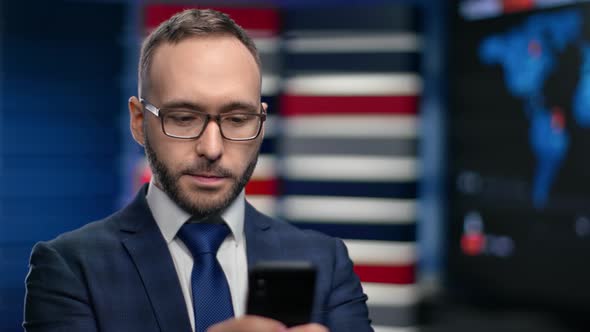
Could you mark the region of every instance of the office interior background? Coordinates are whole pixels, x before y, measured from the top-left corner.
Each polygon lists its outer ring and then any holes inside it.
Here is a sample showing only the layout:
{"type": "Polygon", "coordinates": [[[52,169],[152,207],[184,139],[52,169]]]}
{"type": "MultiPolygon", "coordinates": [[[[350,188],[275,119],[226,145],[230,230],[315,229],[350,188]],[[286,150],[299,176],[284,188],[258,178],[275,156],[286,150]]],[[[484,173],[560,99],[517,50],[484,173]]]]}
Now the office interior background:
{"type": "Polygon", "coordinates": [[[376,331],[583,331],[588,315],[590,269],[585,264],[590,255],[590,180],[587,175],[590,116],[590,11],[584,1],[550,0],[539,1],[479,0],[447,1],[409,0],[148,1],[94,0],[14,1],[0,1],[0,331],[21,331],[25,279],[31,246],[106,216],[125,204],[151,176],[143,154],[129,134],[127,98],[137,93],[136,67],[141,40],[158,24],[183,8],[210,7],[227,12],[253,36],[263,60],[263,100],[271,105],[259,163],[246,191],[248,199],[264,213],[344,239],[369,299],[369,309],[376,331]]]}

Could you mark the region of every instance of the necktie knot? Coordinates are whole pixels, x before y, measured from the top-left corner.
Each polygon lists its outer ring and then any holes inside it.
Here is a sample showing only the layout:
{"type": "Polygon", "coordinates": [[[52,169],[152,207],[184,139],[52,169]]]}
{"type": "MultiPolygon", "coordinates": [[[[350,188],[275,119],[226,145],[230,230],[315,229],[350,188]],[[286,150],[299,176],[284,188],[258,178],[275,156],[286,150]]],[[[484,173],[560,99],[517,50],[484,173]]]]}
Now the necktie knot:
{"type": "Polygon", "coordinates": [[[179,237],[191,252],[194,256],[209,253],[216,253],[222,243],[229,233],[230,231],[228,227],[225,223],[218,223],[214,224],[210,223],[190,223],[182,226],[178,234],[179,237]]]}

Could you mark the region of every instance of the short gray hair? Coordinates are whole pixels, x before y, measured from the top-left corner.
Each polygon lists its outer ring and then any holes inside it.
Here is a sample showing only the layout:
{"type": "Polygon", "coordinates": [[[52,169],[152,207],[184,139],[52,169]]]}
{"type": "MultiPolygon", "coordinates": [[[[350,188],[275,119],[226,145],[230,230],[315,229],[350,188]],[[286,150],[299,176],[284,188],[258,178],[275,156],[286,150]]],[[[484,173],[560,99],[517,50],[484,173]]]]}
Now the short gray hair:
{"type": "Polygon", "coordinates": [[[236,37],[250,52],[253,56],[260,69],[261,65],[260,57],[257,49],[253,41],[247,34],[244,29],[227,15],[221,12],[209,9],[189,9],[176,14],[166,21],[162,23],[153,31],[149,35],[143,42],[140,55],[138,73],[139,93],[149,91],[150,86],[149,81],[149,76],[154,53],[158,46],[164,43],[169,43],[176,44],[190,37],[198,36],[221,35],[228,35],[236,37]]]}

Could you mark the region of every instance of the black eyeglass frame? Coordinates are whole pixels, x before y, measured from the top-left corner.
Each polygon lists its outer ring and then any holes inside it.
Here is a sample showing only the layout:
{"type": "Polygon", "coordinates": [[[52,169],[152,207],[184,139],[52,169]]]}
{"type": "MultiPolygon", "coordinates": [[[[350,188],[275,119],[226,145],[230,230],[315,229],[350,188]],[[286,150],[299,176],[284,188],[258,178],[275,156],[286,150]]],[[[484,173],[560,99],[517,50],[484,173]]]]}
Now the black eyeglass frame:
{"type": "Polygon", "coordinates": [[[203,126],[198,135],[189,137],[178,136],[167,133],[164,124],[164,117],[159,114],[161,113],[165,113],[166,109],[159,108],[152,104],[144,98],[140,98],[140,101],[146,110],[153,114],[160,119],[161,127],[162,131],[166,136],[178,139],[198,139],[204,132],[210,121],[214,120],[217,124],[220,130],[221,136],[225,139],[231,141],[249,141],[258,138],[262,130],[263,125],[267,118],[267,114],[261,105],[261,113],[244,113],[246,112],[238,113],[231,113],[234,114],[242,114],[253,115],[259,118],[260,123],[257,132],[253,137],[241,139],[230,138],[226,137],[221,126],[221,121],[222,115],[212,115],[208,113],[191,110],[192,112],[206,116],[206,119],[203,126]]]}

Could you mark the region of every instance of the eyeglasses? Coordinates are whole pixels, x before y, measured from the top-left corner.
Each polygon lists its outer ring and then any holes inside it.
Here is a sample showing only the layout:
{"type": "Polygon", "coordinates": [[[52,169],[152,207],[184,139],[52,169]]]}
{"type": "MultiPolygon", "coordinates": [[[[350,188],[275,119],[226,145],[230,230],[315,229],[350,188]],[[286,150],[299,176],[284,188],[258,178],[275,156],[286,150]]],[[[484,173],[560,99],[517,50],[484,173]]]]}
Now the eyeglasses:
{"type": "Polygon", "coordinates": [[[143,98],[139,100],[149,112],[160,118],[162,127],[164,134],[170,137],[182,139],[195,139],[201,136],[209,122],[213,120],[218,124],[221,134],[224,139],[235,141],[243,141],[252,140],[258,137],[261,131],[263,122],[266,120],[266,112],[261,107],[261,113],[243,112],[235,112],[218,115],[212,115],[207,113],[191,110],[159,109],[143,98]]]}

